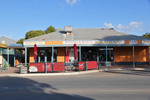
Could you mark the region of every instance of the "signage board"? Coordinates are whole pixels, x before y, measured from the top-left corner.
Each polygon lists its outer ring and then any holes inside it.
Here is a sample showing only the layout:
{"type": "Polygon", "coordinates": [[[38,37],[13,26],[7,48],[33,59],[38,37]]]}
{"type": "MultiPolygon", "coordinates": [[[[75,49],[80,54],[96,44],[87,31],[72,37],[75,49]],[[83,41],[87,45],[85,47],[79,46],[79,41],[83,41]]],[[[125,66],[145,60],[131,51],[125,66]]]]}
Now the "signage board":
{"type": "Polygon", "coordinates": [[[121,40],[122,41],[101,41],[95,40],[97,41],[63,41],[63,44],[125,44],[125,41],[121,40]]]}
{"type": "Polygon", "coordinates": [[[44,63],[30,63],[29,66],[29,72],[44,72],[45,68],[44,63]]]}
{"type": "Polygon", "coordinates": [[[63,44],[95,44],[95,41],[63,41],[63,44]]]}
{"type": "Polygon", "coordinates": [[[33,41],[35,42],[32,41],[28,42],[24,42],[24,46],[32,46],[30,45],[34,46],[35,43],[37,46],[40,45],[64,45],[71,44],[69,45],[78,44],[76,45],[82,44],[86,44],[84,45],[88,44],[86,45],[90,44],[88,45],[97,44],[113,44],[111,45],[116,44],[150,44],[150,40],[140,40],[142,41],[138,40],[118,40],[114,41],[116,40],[112,41],[98,40],[90,40],[92,41],[88,40],[76,40],[70,41],[64,40],[66,41],[33,41]]]}
{"type": "Polygon", "coordinates": [[[85,65],[84,62],[78,62],[78,70],[84,70],[85,69],[85,65]]]}
{"type": "Polygon", "coordinates": [[[95,44],[125,44],[125,41],[121,40],[122,41],[95,41],[95,44]]]}
{"type": "Polygon", "coordinates": [[[138,41],[136,40],[131,40],[130,39],[129,44],[138,44],[138,41]]]}
{"type": "Polygon", "coordinates": [[[150,40],[144,40],[143,39],[142,44],[150,44],[150,40]]]}
{"type": "Polygon", "coordinates": [[[45,41],[37,41],[33,42],[24,42],[24,45],[36,45],[34,44],[39,45],[45,45],[45,41]]]}

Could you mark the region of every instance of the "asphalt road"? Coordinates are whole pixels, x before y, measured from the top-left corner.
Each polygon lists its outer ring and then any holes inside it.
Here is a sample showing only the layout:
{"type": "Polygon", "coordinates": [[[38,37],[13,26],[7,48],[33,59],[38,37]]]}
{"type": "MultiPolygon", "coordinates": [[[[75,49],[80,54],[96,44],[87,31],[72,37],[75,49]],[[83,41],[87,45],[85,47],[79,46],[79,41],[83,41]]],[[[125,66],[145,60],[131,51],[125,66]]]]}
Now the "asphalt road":
{"type": "Polygon", "coordinates": [[[146,100],[150,100],[150,72],[146,71],[133,71],[135,72],[127,71],[114,71],[110,72],[100,72],[81,75],[61,76],[44,76],[16,77],[0,77],[0,100],[96,100],[146,100]]]}

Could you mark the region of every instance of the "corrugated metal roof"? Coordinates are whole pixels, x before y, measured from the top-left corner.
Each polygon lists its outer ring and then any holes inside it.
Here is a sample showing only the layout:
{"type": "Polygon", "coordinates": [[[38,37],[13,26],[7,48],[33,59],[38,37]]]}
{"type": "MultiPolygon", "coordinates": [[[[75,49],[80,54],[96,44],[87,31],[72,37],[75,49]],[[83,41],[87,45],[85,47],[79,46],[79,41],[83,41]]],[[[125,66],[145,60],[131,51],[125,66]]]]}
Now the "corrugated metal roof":
{"type": "Polygon", "coordinates": [[[25,47],[21,44],[11,44],[6,47],[11,48],[18,49],[23,48],[25,47]]]}
{"type": "Polygon", "coordinates": [[[139,36],[128,34],[120,32],[118,32],[111,28],[73,28],[72,33],[72,35],[66,35],[64,29],[62,28],[58,28],[60,29],[56,29],[56,32],[54,32],[40,36],[25,40],[26,41],[56,41],[71,40],[148,40],[150,39],[139,36]]]}

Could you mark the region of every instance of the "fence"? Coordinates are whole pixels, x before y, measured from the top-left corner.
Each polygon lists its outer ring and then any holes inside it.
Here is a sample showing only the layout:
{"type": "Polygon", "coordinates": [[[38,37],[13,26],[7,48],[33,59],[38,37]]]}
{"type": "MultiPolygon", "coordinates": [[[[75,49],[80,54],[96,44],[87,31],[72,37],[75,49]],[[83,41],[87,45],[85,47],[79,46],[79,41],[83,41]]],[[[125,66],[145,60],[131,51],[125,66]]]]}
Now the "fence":
{"type": "Polygon", "coordinates": [[[91,69],[97,69],[98,67],[97,66],[97,62],[95,61],[86,61],[86,70],[91,69]]]}
{"type": "Polygon", "coordinates": [[[53,63],[53,71],[64,71],[65,73],[65,64],[62,62],[59,63],[58,61],[57,63],[53,63]]]}
{"type": "Polygon", "coordinates": [[[79,62],[75,65],[71,63],[58,62],[52,63],[29,63],[27,68],[26,66],[25,68],[24,64],[21,63],[20,66],[20,73],[26,73],[30,72],[28,73],[37,72],[46,72],[44,73],[51,72],[57,72],[61,71],[65,72],[66,71],[66,67],[70,66],[68,67],[70,67],[69,70],[71,72],[73,71],[73,67],[77,67],[77,69],[78,71],[92,69],[96,69],[101,67],[98,67],[99,63],[98,66],[96,61],[87,61],[85,62],[79,62]],[[67,65],[69,66],[64,66],[67,65]]]}
{"type": "MultiPolygon", "coordinates": [[[[20,69],[20,72],[25,73],[26,70],[26,74],[28,72],[46,72],[44,73],[51,72],[58,72],[62,71],[63,72],[68,71],[72,72],[73,71],[81,71],[85,70],[98,69],[113,68],[134,68],[131,66],[108,66],[108,64],[106,68],[106,65],[103,65],[102,67],[102,63],[99,63],[95,61],[83,61],[79,62],[77,64],[69,63],[60,62],[50,63],[32,63],[28,64],[28,67],[23,67],[24,65],[22,64],[20,69]],[[24,72],[22,71],[21,70],[24,70],[24,72]],[[75,70],[73,69],[74,67],[75,69],[75,70]]],[[[147,67],[149,66],[144,66],[147,67]]]]}

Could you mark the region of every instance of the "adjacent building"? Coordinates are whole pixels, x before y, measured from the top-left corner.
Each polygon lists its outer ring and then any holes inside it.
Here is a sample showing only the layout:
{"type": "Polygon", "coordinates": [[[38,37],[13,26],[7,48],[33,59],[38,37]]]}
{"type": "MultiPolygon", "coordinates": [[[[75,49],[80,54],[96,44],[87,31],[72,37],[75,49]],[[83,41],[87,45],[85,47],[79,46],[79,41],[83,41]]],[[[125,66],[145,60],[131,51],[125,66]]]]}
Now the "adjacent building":
{"type": "Polygon", "coordinates": [[[7,46],[11,44],[16,44],[16,41],[12,39],[2,36],[0,38],[0,65],[7,66],[8,66],[8,61],[10,66],[11,64],[13,67],[14,63],[14,57],[15,55],[14,54],[15,50],[13,49],[7,49],[7,46]]]}

